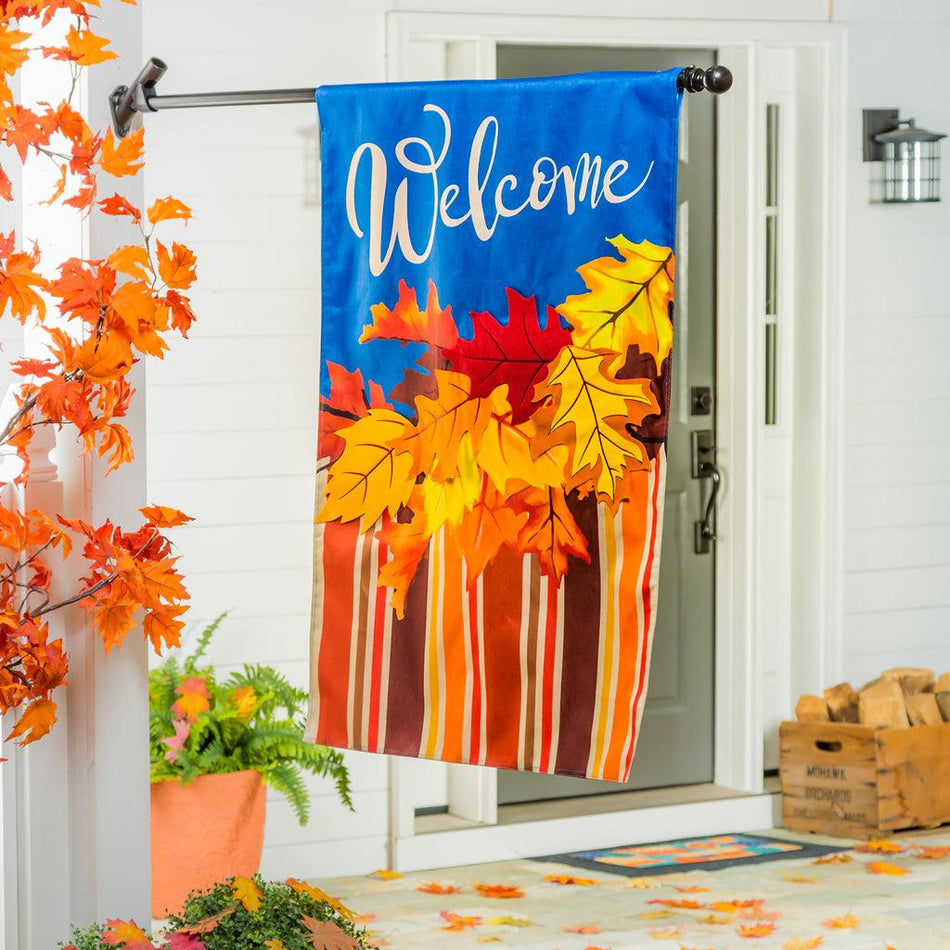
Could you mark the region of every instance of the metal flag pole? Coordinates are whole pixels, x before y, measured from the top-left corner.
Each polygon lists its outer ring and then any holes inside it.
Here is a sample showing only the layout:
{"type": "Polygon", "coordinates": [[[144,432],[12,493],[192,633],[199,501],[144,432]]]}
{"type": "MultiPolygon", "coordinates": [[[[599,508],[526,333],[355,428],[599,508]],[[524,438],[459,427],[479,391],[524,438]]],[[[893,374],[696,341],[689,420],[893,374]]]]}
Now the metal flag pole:
{"type": "MultiPolygon", "coordinates": [[[[152,57],[130,86],[120,85],[109,96],[115,134],[121,138],[129,132],[135,113],[150,113],[172,109],[300,103],[314,103],[316,87],[276,90],[258,90],[170,95],[156,95],[156,86],[168,69],[162,60],[152,57]]],[[[676,79],[679,91],[690,93],[705,91],[718,95],[730,90],[733,82],[732,72],[726,67],[719,65],[707,68],[690,65],[683,68],[676,79]]]]}

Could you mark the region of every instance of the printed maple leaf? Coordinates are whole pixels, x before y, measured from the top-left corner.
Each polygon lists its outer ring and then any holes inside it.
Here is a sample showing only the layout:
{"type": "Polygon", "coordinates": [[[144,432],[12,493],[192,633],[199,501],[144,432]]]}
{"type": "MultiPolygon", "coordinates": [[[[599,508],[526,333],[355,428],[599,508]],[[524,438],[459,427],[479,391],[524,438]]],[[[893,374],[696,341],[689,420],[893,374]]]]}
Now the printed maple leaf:
{"type": "Polygon", "coordinates": [[[392,588],[391,605],[399,619],[404,618],[406,598],[419,564],[427,549],[430,537],[422,511],[421,490],[416,490],[418,500],[413,504],[411,498],[409,507],[415,512],[411,520],[403,522],[385,518],[378,534],[379,541],[385,544],[388,552],[388,559],[379,569],[379,586],[392,588]]]}
{"type": "Polygon", "coordinates": [[[630,346],[637,346],[640,352],[652,354],[658,371],[671,350],[673,330],[669,315],[669,305],[673,298],[674,260],[672,250],[643,241],[635,245],[620,235],[608,240],[620,253],[622,258],[600,257],[577,268],[588,289],[587,293],[569,296],[557,309],[571,325],[574,345],[591,349],[604,349],[623,355],[630,346]]]}
{"type": "Polygon", "coordinates": [[[320,398],[318,457],[336,457],[343,451],[344,443],[338,434],[340,430],[346,428],[359,419],[365,417],[372,408],[392,409],[378,384],[370,380],[367,393],[361,370],[349,371],[339,364],[327,360],[327,367],[330,378],[330,394],[320,398]]]}
{"type": "Polygon", "coordinates": [[[315,950],[359,950],[359,945],[355,938],[351,937],[336,924],[328,920],[321,920],[305,915],[300,919],[307,931],[305,938],[315,950]]]}
{"type": "Polygon", "coordinates": [[[535,297],[524,296],[507,287],[508,321],[503,327],[490,313],[472,313],[474,332],[471,340],[460,340],[443,354],[449,361],[454,371],[466,374],[472,380],[471,391],[473,395],[485,396],[498,386],[507,385],[513,423],[524,422],[534,411],[534,388],[547,366],[571,340],[570,332],[562,327],[556,311],[549,306],[545,329],[540,328],[535,297]]]}
{"type": "Polygon", "coordinates": [[[325,502],[316,520],[320,522],[339,521],[345,523],[360,519],[362,532],[369,530],[386,510],[392,518],[409,497],[416,480],[412,454],[403,447],[404,439],[414,429],[406,418],[388,409],[372,409],[367,415],[337,433],[344,443],[343,451],[330,467],[325,502]]]}
{"type": "Polygon", "coordinates": [[[505,497],[487,480],[483,484],[482,493],[477,503],[465,513],[453,530],[452,536],[466,563],[466,580],[469,587],[473,586],[478,578],[504,545],[511,544],[517,536],[524,519],[524,512],[514,509],[505,497]]]}
{"type": "Polygon", "coordinates": [[[510,499],[511,506],[517,511],[527,513],[528,518],[518,532],[516,543],[519,550],[538,554],[542,573],[553,578],[558,585],[562,576],[567,572],[568,555],[573,555],[589,563],[590,557],[586,538],[569,509],[564,492],[561,488],[550,487],[546,489],[526,488],[510,499]]]}
{"type": "Polygon", "coordinates": [[[463,438],[469,439],[473,450],[477,451],[481,438],[493,413],[493,400],[471,396],[471,382],[466,375],[439,370],[435,373],[437,388],[436,398],[421,395],[416,397],[417,422],[399,441],[399,447],[412,453],[417,471],[426,473],[441,481],[459,475],[460,450],[463,438]]]}
{"type": "Polygon", "coordinates": [[[392,339],[401,341],[404,345],[410,342],[422,342],[434,348],[450,348],[458,341],[458,334],[450,307],[440,308],[437,292],[433,282],[429,281],[426,308],[423,312],[418,307],[415,289],[408,286],[404,280],[400,280],[398,301],[392,310],[382,303],[371,306],[373,322],[365,326],[359,340],[362,344],[374,339],[392,339]]]}
{"type": "Polygon", "coordinates": [[[556,360],[549,365],[545,381],[538,386],[538,395],[551,401],[535,417],[541,430],[548,434],[540,439],[536,452],[558,443],[567,445],[572,455],[567,470],[566,487],[568,491],[591,480],[601,500],[613,502],[618,481],[626,470],[645,469],[650,465],[645,447],[629,431],[641,424],[646,417],[660,410],[648,380],[618,379],[609,368],[615,354],[569,346],[563,349],[556,360]]]}

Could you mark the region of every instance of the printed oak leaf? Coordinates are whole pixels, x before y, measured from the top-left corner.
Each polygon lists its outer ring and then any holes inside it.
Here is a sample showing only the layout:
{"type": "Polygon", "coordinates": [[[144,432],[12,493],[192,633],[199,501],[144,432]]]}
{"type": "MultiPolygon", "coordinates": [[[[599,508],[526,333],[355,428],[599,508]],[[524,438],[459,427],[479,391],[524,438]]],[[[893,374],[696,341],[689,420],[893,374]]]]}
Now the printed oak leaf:
{"type": "Polygon", "coordinates": [[[535,409],[534,390],[546,367],[571,340],[570,332],[562,327],[555,309],[549,307],[545,329],[540,326],[535,297],[526,297],[507,287],[508,321],[503,327],[490,313],[472,313],[474,331],[472,340],[460,340],[443,354],[449,361],[454,371],[466,374],[471,380],[472,395],[486,396],[499,386],[507,386],[511,409],[511,422],[516,424],[527,419],[535,409]]]}
{"type": "Polygon", "coordinates": [[[319,920],[310,916],[305,915],[300,918],[307,931],[305,938],[315,950],[359,950],[359,943],[332,921],[326,920],[319,920]]]}
{"type": "Polygon", "coordinates": [[[647,469],[650,463],[644,445],[631,435],[627,426],[638,427],[646,417],[660,410],[648,380],[618,379],[609,368],[615,354],[569,346],[564,348],[549,368],[545,380],[538,388],[538,395],[551,401],[535,415],[540,428],[548,434],[540,440],[539,451],[558,443],[567,444],[571,454],[567,470],[566,487],[568,491],[592,478],[599,498],[608,502],[614,501],[617,483],[627,469],[647,469]]]}
{"type": "Polygon", "coordinates": [[[378,384],[370,380],[367,392],[361,371],[349,371],[339,364],[327,360],[327,367],[330,380],[330,396],[322,396],[320,401],[318,457],[336,457],[343,451],[344,443],[338,434],[339,430],[366,416],[372,408],[392,409],[378,384]]]}
{"type": "Polygon", "coordinates": [[[407,435],[414,430],[409,420],[389,409],[371,409],[368,414],[337,433],[344,443],[343,452],[330,467],[325,502],[316,522],[339,521],[345,523],[360,520],[362,533],[369,530],[386,510],[392,518],[408,499],[416,480],[412,455],[403,446],[407,435]]]}
{"type": "Polygon", "coordinates": [[[608,240],[620,253],[622,259],[602,257],[582,265],[578,270],[588,289],[586,293],[570,296],[556,309],[571,324],[574,345],[590,349],[602,349],[623,355],[630,346],[637,346],[641,354],[652,354],[658,371],[671,350],[673,331],[668,308],[673,298],[674,262],[672,250],[645,241],[634,244],[621,235],[608,240]]]}
{"type": "Polygon", "coordinates": [[[426,552],[430,537],[422,510],[421,489],[417,487],[414,491],[417,500],[414,504],[411,499],[409,506],[415,513],[410,521],[396,521],[384,517],[378,536],[380,543],[385,544],[389,554],[386,563],[379,568],[379,586],[392,588],[391,605],[399,619],[404,618],[406,600],[410,586],[415,576],[418,566],[426,552]]]}
{"type": "Polygon", "coordinates": [[[412,453],[416,471],[428,473],[440,482],[459,474],[459,456],[463,438],[469,439],[473,452],[479,449],[481,438],[488,424],[497,401],[472,396],[468,376],[438,369],[435,373],[437,388],[436,398],[421,395],[416,397],[417,423],[400,440],[398,447],[412,453]]]}
{"type": "Polygon", "coordinates": [[[572,555],[589,563],[590,557],[586,538],[569,509],[564,491],[559,488],[550,487],[546,489],[526,488],[510,499],[510,505],[516,511],[527,513],[528,517],[517,535],[516,544],[519,550],[537,554],[543,574],[553,578],[557,584],[568,569],[568,555],[572,555]]]}
{"type": "Polygon", "coordinates": [[[522,888],[516,885],[495,884],[493,885],[476,883],[474,886],[478,893],[487,898],[500,899],[514,899],[524,897],[524,892],[522,888]]]}
{"type": "Polygon", "coordinates": [[[469,432],[463,432],[458,445],[456,463],[456,474],[449,478],[439,479],[433,473],[422,482],[420,489],[427,532],[432,535],[444,525],[458,525],[467,512],[473,509],[480,497],[482,481],[482,476],[477,464],[472,439],[469,432]]]}
{"type": "Polygon", "coordinates": [[[260,889],[254,881],[246,877],[238,876],[232,880],[232,897],[236,900],[240,901],[246,910],[253,913],[260,909],[262,894],[260,889]]]}
{"type": "Polygon", "coordinates": [[[449,306],[441,310],[434,282],[430,281],[425,312],[419,309],[415,289],[408,286],[404,280],[400,280],[398,301],[392,310],[382,303],[371,306],[372,323],[365,326],[359,340],[360,344],[375,339],[389,339],[398,340],[405,344],[411,342],[421,342],[435,348],[452,348],[458,340],[458,332],[449,306]]]}
{"type": "Polygon", "coordinates": [[[505,497],[486,479],[483,484],[481,497],[472,508],[464,513],[462,518],[452,531],[452,536],[466,563],[466,580],[469,587],[473,586],[478,578],[504,545],[511,544],[517,536],[524,519],[524,513],[513,508],[505,497]]]}

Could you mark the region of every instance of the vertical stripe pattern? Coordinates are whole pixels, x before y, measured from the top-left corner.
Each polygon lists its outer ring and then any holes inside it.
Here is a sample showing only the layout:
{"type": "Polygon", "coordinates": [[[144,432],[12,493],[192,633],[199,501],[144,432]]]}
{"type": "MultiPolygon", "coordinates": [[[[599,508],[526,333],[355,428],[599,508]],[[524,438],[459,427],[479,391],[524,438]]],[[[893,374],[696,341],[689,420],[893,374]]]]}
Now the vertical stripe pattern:
{"type": "Polygon", "coordinates": [[[309,737],[331,745],[450,761],[620,781],[629,778],[645,696],[655,615],[666,457],[661,449],[650,470],[628,474],[623,501],[615,512],[591,498],[570,501],[571,511],[589,541],[590,563],[574,558],[559,583],[544,573],[539,558],[504,547],[478,578],[471,579],[458,548],[444,529],[434,536],[407,594],[405,618],[397,619],[389,603],[389,591],[377,582],[389,555],[375,528],[361,534],[356,524],[318,525],[314,542],[313,661],[309,737]]]}

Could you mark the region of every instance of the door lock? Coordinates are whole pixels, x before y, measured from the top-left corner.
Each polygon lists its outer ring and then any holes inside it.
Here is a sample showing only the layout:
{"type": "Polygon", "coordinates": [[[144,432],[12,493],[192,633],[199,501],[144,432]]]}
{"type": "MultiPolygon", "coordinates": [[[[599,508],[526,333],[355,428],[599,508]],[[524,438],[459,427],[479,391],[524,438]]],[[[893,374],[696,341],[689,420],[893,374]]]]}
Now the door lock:
{"type": "Polygon", "coordinates": [[[696,554],[709,554],[712,549],[712,542],[717,540],[713,527],[713,518],[716,500],[721,486],[721,474],[714,461],[715,445],[712,430],[696,430],[691,433],[691,476],[695,479],[712,479],[712,489],[706,503],[702,518],[694,523],[694,550],[696,554]]]}

